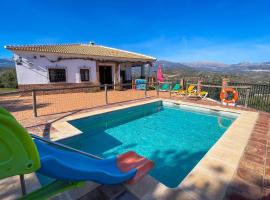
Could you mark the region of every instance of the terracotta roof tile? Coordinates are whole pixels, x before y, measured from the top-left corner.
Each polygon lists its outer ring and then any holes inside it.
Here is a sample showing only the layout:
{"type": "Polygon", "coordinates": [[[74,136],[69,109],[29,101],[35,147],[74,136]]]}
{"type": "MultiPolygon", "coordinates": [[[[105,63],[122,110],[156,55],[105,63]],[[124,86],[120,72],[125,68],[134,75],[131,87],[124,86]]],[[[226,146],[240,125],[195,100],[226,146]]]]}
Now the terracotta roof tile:
{"type": "Polygon", "coordinates": [[[156,60],[155,58],[141,54],[136,53],[122,50],[103,46],[92,44],[60,44],[58,45],[29,45],[17,46],[9,45],[4,47],[7,49],[13,51],[26,51],[30,52],[49,53],[54,53],[72,55],[82,56],[94,58],[111,59],[130,60],[135,61],[152,62],[156,60]]]}

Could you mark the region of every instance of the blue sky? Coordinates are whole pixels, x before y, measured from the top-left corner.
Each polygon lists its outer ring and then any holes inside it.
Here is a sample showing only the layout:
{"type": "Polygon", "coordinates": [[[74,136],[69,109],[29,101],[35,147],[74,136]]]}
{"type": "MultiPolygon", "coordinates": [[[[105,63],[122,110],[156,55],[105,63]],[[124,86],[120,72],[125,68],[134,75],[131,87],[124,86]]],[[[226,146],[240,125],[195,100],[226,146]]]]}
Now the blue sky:
{"type": "Polygon", "coordinates": [[[58,43],[85,43],[92,41],[100,44],[148,54],[161,59],[184,62],[195,61],[216,61],[228,63],[234,63],[246,61],[255,62],[270,61],[270,0],[264,0],[95,0],[68,0],[62,1],[58,0],[0,0],[0,57],[12,57],[10,53],[2,47],[8,44],[35,44],[58,43]]]}

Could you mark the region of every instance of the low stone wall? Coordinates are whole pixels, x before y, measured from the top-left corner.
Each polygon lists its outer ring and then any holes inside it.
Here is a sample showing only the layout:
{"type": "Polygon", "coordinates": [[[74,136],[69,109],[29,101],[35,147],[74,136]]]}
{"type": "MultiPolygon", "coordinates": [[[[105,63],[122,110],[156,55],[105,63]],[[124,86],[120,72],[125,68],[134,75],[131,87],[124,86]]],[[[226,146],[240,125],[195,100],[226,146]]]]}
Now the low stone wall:
{"type": "Polygon", "coordinates": [[[99,85],[95,83],[91,83],[87,82],[88,83],[57,83],[41,84],[31,84],[19,85],[18,87],[20,91],[30,90],[35,89],[46,89],[63,88],[80,87],[86,87],[88,86],[99,85]]]}
{"type": "Polygon", "coordinates": [[[52,94],[65,93],[88,92],[95,92],[100,91],[100,86],[99,88],[97,83],[53,83],[49,84],[35,84],[19,85],[19,90],[23,92],[24,91],[29,91],[29,95],[31,94],[31,90],[36,89],[45,89],[45,90],[45,91],[38,91],[37,93],[38,95],[45,94],[52,94]],[[60,89],[58,90],[50,90],[51,89],[60,89]],[[97,87],[93,87],[93,86],[97,86],[97,87]],[[48,89],[48,91],[47,92],[46,89],[48,89]]]}

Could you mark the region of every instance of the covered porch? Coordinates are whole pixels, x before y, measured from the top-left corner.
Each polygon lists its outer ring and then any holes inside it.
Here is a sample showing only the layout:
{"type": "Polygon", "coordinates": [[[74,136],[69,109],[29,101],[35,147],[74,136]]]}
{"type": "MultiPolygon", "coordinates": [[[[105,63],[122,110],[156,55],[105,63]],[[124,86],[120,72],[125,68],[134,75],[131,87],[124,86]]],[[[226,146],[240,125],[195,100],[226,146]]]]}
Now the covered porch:
{"type": "Polygon", "coordinates": [[[132,83],[132,80],[139,78],[142,79],[147,79],[152,76],[152,69],[153,63],[149,62],[102,62],[98,61],[96,66],[97,78],[97,83],[98,85],[111,84],[123,84],[132,83]]]}

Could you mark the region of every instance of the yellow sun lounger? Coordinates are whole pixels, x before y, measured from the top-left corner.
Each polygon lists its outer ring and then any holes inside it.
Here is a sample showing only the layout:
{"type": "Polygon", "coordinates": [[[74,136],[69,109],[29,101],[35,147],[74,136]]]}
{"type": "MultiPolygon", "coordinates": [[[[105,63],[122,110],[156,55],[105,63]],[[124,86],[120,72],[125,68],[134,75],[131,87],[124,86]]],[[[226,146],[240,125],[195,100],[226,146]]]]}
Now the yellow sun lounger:
{"type": "Polygon", "coordinates": [[[196,95],[202,98],[203,99],[207,97],[208,93],[209,92],[203,91],[202,91],[198,93],[197,92],[189,95],[189,96],[193,96],[191,95],[196,96],[196,95]]]}
{"type": "Polygon", "coordinates": [[[187,95],[188,97],[192,97],[197,96],[203,98],[203,99],[207,97],[208,93],[209,92],[203,91],[202,91],[198,93],[196,89],[195,90],[195,85],[190,85],[187,90],[180,90],[179,89],[178,94],[182,96],[183,95],[187,95]]]}
{"type": "Polygon", "coordinates": [[[178,93],[180,95],[188,95],[196,92],[195,87],[195,85],[190,85],[187,90],[179,90],[178,93]]]}

